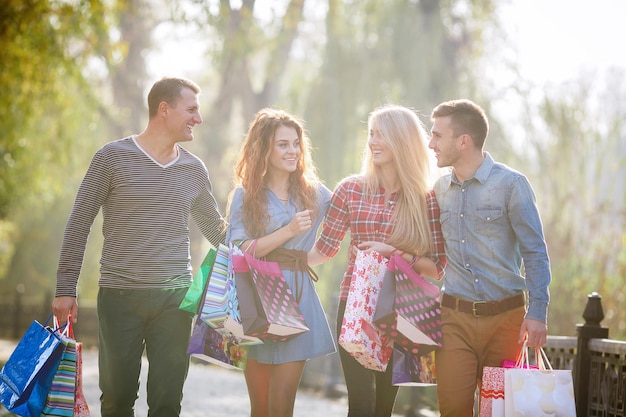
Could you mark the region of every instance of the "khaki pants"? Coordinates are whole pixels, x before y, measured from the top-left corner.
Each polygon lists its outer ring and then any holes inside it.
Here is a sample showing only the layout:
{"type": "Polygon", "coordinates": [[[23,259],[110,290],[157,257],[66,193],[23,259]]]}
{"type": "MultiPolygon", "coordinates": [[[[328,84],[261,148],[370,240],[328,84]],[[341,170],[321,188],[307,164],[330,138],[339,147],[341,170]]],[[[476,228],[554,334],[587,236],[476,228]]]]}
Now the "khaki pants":
{"type": "Polygon", "coordinates": [[[525,308],[521,307],[495,315],[475,318],[472,314],[459,312],[442,306],[443,347],[436,352],[437,382],[437,389],[440,413],[442,417],[473,417],[475,397],[480,384],[483,366],[501,366],[504,359],[515,360],[522,348],[518,343],[519,333],[525,314],[525,308]]]}

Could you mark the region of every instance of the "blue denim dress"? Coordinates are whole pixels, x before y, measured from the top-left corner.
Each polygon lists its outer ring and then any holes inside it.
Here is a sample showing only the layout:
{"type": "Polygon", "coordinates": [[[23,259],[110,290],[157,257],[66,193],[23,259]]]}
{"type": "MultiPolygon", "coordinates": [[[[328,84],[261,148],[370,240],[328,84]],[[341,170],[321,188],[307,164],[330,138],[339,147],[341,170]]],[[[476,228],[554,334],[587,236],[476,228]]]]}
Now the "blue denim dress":
{"type": "MultiPolygon", "coordinates": [[[[299,279],[298,288],[300,295],[299,307],[310,330],[283,342],[266,341],[262,345],[249,346],[248,357],[261,363],[276,364],[309,359],[334,353],[336,349],[329,325],[314,284],[307,273],[296,272],[282,269],[283,276],[294,294],[296,289],[296,279],[299,279]]],[[[310,231],[299,235],[286,242],[282,247],[288,249],[310,251],[315,242],[317,230],[321,223],[329,205],[331,192],[325,187],[320,186],[317,204],[318,211],[317,216],[310,231]]],[[[269,215],[268,234],[288,224],[297,212],[305,209],[295,206],[292,199],[285,205],[270,190],[266,188],[269,215]]],[[[236,241],[247,240],[253,238],[246,234],[242,220],[241,211],[244,192],[242,188],[237,188],[234,193],[229,213],[230,221],[226,238],[227,244],[236,241]]]]}

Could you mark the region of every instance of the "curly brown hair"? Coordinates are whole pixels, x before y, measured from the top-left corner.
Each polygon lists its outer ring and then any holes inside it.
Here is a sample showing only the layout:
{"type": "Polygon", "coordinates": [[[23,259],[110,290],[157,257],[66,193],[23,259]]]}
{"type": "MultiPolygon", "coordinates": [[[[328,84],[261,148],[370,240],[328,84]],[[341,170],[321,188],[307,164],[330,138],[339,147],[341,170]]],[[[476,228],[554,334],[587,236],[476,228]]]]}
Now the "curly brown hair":
{"type": "Polygon", "coordinates": [[[268,221],[266,185],[265,180],[274,138],[276,130],[281,126],[292,128],[296,131],[300,140],[300,157],[295,171],[289,175],[289,194],[295,198],[295,203],[300,210],[309,209],[316,215],[319,211],[316,204],[320,182],[311,158],[311,146],[310,141],[303,127],[304,123],[294,116],[282,110],[271,108],[264,108],[257,113],[250,125],[242,146],[235,168],[234,179],[235,188],[242,187],[245,191],[243,198],[242,217],[246,233],[252,237],[259,237],[267,234],[266,227],[268,221]]]}

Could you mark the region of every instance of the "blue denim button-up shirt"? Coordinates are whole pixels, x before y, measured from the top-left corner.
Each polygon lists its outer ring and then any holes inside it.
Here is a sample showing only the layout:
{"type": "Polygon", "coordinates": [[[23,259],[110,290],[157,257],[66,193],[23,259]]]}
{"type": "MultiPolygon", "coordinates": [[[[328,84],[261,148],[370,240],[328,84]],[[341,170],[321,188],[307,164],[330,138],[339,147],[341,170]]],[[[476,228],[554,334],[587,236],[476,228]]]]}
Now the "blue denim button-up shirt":
{"type": "Polygon", "coordinates": [[[485,152],[485,159],[472,178],[460,183],[453,172],[440,178],[434,187],[441,212],[440,219],[445,242],[447,261],[442,290],[449,295],[472,301],[485,301],[503,299],[527,291],[529,302],[526,317],[547,323],[547,308],[549,301],[549,285],[551,278],[549,259],[543,233],[543,229],[532,187],[524,175],[500,163],[496,163],[489,154],[485,152]],[[521,274],[522,260],[525,273],[521,274]]]}

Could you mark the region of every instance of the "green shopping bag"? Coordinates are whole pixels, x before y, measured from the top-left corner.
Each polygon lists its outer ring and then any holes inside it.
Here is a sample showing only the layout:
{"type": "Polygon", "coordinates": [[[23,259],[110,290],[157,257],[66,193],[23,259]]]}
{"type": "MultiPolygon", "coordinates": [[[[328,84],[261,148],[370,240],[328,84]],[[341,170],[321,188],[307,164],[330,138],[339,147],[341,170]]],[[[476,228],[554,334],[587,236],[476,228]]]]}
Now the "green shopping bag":
{"type": "Polygon", "coordinates": [[[195,275],[191,284],[184,298],[179,305],[179,309],[189,312],[193,314],[197,314],[201,302],[203,301],[205,289],[214,264],[217,252],[214,248],[211,248],[205,257],[199,269],[195,275]]]}

